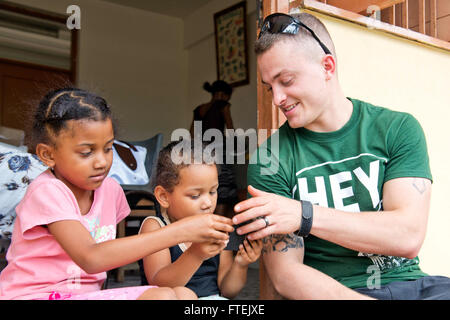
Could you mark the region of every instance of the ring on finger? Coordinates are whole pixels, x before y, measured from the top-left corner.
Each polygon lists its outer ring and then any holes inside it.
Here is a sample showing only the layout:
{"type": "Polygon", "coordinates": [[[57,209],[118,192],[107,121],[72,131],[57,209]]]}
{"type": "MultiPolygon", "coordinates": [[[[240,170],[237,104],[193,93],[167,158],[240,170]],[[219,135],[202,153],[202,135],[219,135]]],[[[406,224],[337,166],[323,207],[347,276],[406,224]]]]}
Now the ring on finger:
{"type": "Polygon", "coordinates": [[[259,217],[264,220],[265,224],[265,227],[267,227],[271,224],[270,223],[267,217],[267,216],[263,216],[265,217],[259,217]]]}

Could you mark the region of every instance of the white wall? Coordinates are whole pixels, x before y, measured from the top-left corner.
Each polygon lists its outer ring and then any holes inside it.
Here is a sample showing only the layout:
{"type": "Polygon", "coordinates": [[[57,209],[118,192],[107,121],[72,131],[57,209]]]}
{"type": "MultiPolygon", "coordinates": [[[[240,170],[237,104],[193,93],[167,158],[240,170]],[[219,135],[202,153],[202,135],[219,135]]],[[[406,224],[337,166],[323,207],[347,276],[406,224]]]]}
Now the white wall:
{"type": "MultiPolygon", "coordinates": [[[[184,19],[184,46],[188,56],[187,71],[188,77],[187,111],[190,115],[185,124],[189,126],[192,120],[192,112],[195,107],[210,100],[211,95],[202,89],[203,83],[208,80],[211,83],[217,79],[214,27],[214,14],[239,2],[239,0],[215,0],[202,7],[189,16],[184,19]]],[[[256,60],[253,51],[253,46],[256,36],[256,13],[254,1],[247,1],[247,33],[250,83],[245,85],[234,88],[233,94],[230,102],[232,106],[231,112],[235,128],[249,129],[257,127],[256,117],[257,113],[256,80],[256,60]]]]}
{"type": "MultiPolygon", "coordinates": [[[[196,106],[209,100],[211,95],[202,89],[203,83],[207,81],[212,82],[216,80],[216,59],[213,14],[235,4],[241,0],[213,0],[190,15],[183,20],[146,11],[122,6],[99,0],[12,0],[17,3],[61,14],[66,14],[66,8],[72,4],[79,5],[81,10],[81,24],[78,63],[78,85],[102,94],[112,106],[119,121],[118,137],[127,140],[141,140],[160,132],[164,134],[165,143],[169,141],[172,131],[177,128],[189,128],[192,118],[192,111],[196,106]]],[[[253,43],[255,39],[255,3],[247,0],[247,17],[249,65],[250,84],[235,88],[231,101],[232,107],[231,111],[235,127],[245,129],[256,128],[257,101],[256,96],[256,65],[253,50],[253,43]]]]}
{"type": "Polygon", "coordinates": [[[141,10],[135,9],[97,0],[16,0],[13,2],[61,14],[66,14],[66,8],[72,4],[79,5],[81,10],[81,24],[78,61],[78,86],[100,93],[111,104],[118,121],[118,138],[130,140],[143,140],[159,132],[163,133],[166,139],[174,129],[185,126],[187,117],[192,116],[186,111],[187,57],[186,52],[183,48],[183,20],[141,10]]]}
{"type": "MultiPolygon", "coordinates": [[[[191,123],[193,115],[193,111],[195,107],[210,100],[212,96],[203,89],[203,82],[207,81],[211,83],[217,79],[216,64],[216,53],[213,14],[240,2],[239,0],[214,0],[197,10],[189,16],[184,19],[184,47],[187,53],[187,98],[186,111],[188,116],[185,120],[185,126],[189,127],[191,123]]],[[[233,94],[230,100],[231,106],[231,113],[235,129],[241,129],[246,130],[252,128],[257,128],[256,59],[253,50],[253,44],[256,38],[256,3],[253,1],[247,1],[247,43],[249,70],[249,84],[233,88],[233,94]]],[[[246,165],[235,165],[234,167],[237,187],[240,189],[246,189],[246,165]]]]}

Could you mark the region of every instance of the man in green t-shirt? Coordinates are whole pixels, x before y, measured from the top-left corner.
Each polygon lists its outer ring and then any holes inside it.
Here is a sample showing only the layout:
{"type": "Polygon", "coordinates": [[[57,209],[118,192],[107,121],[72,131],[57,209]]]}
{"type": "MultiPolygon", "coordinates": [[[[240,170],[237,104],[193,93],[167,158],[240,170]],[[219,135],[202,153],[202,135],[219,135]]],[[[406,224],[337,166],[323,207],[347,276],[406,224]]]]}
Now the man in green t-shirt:
{"type": "Polygon", "coordinates": [[[252,239],[263,238],[265,243],[263,259],[268,273],[277,291],[284,297],[294,299],[357,298],[357,292],[380,299],[450,299],[450,279],[445,277],[431,277],[420,270],[417,255],[424,240],[429,210],[432,178],[429,165],[426,143],[422,128],[414,117],[406,113],[397,112],[344,96],[338,80],[336,55],[332,39],[325,27],[318,19],[306,12],[293,16],[274,14],[266,18],[255,46],[259,71],[263,83],[272,94],[273,104],[283,112],[288,120],[253,155],[248,168],[248,179],[250,198],[238,204],[235,209],[234,223],[238,224],[251,219],[255,220],[237,230],[252,239]]]}

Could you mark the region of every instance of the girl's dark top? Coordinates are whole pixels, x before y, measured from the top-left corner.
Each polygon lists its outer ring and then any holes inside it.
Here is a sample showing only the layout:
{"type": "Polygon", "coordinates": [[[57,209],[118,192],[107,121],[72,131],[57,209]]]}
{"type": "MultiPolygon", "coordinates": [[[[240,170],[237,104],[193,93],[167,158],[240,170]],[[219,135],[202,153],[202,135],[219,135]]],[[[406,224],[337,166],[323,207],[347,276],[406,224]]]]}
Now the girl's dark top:
{"type": "MultiPolygon", "coordinates": [[[[205,260],[186,285],[186,287],[194,291],[198,297],[204,297],[213,295],[220,294],[217,279],[220,259],[220,255],[217,255],[207,260],[205,260]]],[[[171,260],[172,264],[180,257],[183,252],[178,244],[170,248],[171,260]]],[[[143,266],[142,258],[139,262],[141,278],[141,285],[148,285],[143,266]]],[[[158,212],[157,217],[161,219],[166,226],[167,224],[165,220],[158,212]]]]}

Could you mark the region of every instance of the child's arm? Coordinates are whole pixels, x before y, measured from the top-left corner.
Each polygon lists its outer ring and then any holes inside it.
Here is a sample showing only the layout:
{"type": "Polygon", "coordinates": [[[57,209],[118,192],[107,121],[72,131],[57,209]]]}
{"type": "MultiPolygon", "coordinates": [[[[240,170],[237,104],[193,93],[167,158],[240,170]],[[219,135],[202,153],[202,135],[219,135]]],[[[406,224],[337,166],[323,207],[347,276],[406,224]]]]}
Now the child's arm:
{"type": "Polygon", "coordinates": [[[200,215],[186,218],[154,232],[137,235],[96,243],[88,231],[79,221],[69,220],[63,220],[48,224],[49,231],[56,239],[61,246],[74,261],[78,265],[88,273],[97,273],[113,269],[136,261],[153,253],[172,246],[178,243],[187,242],[200,242],[213,239],[218,240],[228,240],[228,235],[224,232],[230,232],[234,229],[231,226],[231,220],[217,215],[200,215]]]}
{"type": "Polygon", "coordinates": [[[256,261],[260,257],[262,248],[262,240],[250,241],[245,239],[234,259],[233,258],[233,251],[225,250],[221,253],[219,271],[218,282],[221,293],[223,296],[231,299],[238,295],[239,293],[246,284],[248,268],[249,264],[256,261]]]}
{"type": "MultiPolygon", "coordinates": [[[[224,247],[225,243],[217,243],[193,243],[177,260],[172,263],[169,249],[165,249],[154,253],[144,258],[143,259],[144,270],[148,283],[152,285],[173,287],[180,286],[185,286],[203,262],[205,260],[218,254],[224,247]]],[[[141,233],[151,233],[162,228],[158,222],[152,219],[146,219],[141,228],[141,233]]]]}

